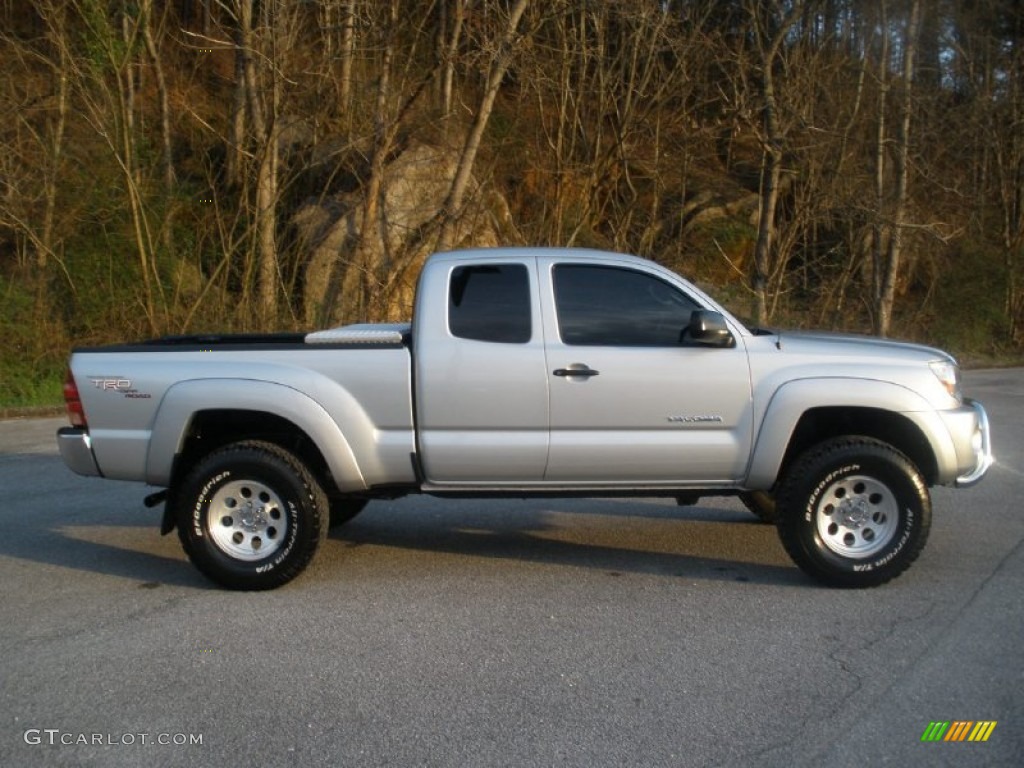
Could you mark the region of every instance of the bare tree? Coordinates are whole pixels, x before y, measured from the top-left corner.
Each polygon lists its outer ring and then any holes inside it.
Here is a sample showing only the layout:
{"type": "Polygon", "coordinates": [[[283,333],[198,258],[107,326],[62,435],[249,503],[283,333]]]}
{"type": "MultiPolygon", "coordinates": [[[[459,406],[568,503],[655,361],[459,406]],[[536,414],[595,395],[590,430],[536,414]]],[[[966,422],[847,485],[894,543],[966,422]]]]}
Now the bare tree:
{"type": "Polygon", "coordinates": [[[890,333],[895,298],[896,284],[902,259],[908,200],[909,166],[911,135],[911,118],[913,110],[913,84],[915,76],[915,58],[917,38],[921,17],[921,0],[913,0],[903,39],[902,59],[901,117],[896,143],[895,182],[894,205],[888,247],[882,274],[880,292],[877,298],[876,321],[876,331],[881,336],[886,336],[890,333]]]}
{"type": "MultiPolygon", "coordinates": [[[[887,232],[885,224],[886,196],[886,166],[888,135],[888,100],[890,77],[889,66],[889,21],[887,0],[881,0],[879,7],[880,18],[879,25],[881,30],[879,39],[880,49],[877,62],[877,82],[876,135],[874,153],[874,187],[875,207],[872,231],[872,271],[873,304],[877,309],[882,293],[882,276],[884,272],[884,261],[883,257],[887,232]]],[[[877,331],[880,325],[876,319],[875,326],[877,331]]]]}
{"type": "Polygon", "coordinates": [[[453,107],[455,69],[465,21],[466,12],[471,0],[439,0],[438,46],[438,54],[441,60],[441,76],[439,80],[439,104],[442,115],[449,116],[453,107]]]}
{"type": "MultiPolygon", "coordinates": [[[[121,176],[142,286],[141,302],[149,332],[156,333],[165,325],[166,300],[158,263],[152,216],[148,203],[147,180],[149,169],[143,166],[139,150],[141,138],[136,119],[136,84],[143,50],[143,21],[134,6],[118,3],[110,14],[96,12],[96,8],[83,0],[70,0],[69,7],[84,30],[87,52],[84,57],[76,51],[66,53],[64,59],[86,121],[107,149],[121,176]]],[[[71,35],[62,38],[62,45],[72,46],[71,35]]]]}
{"type": "MultiPolygon", "coordinates": [[[[30,245],[35,268],[40,278],[37,283],[37,290],[45,292],[46,278],[50,265],[59,258],[59,237],[56,230],[58,199],[66,150],[66,134],[71,102],[70,53],[66,40],[67,8],[61,0],[45,0],[38,5],[49,55],[40,52],[8,35],[0,34],[0,45],[8,49],[12,57],[22,62],[26,74],[38,67],[45,71],[52,91],[45,102],[45,111],[25,109],[25,99],[15,91],[16,74],[7,79],[1,103],[9,119],[0,153],[0,225],[19,233],[30,245]],[[41,213],[36,212],[37,200],[41,200],[41,213]]],[[[46,306],[40,294],[37,306],[46,306]]]]}
{"type": "Polygon", "coordinates": [[[381,230],[384,224],[381,218],[383,184],[385,160],[390,153],[397,131],[398,121],[391,118],[390,111],[392,95],[391,89],[398,25],[398,0],[389,0],[386,23],[384,30],[384,41],[374,118],[374,140],[369,173],[365,189],[361,228],[354,261],[357,270],[352,277],[360,282],[360,290],[355,293],[361,313],[366,316],[370,299],[378,293],[378,281],[381,271],[379,262],[386,256],[381,251],[386,250],[388,241],[387,234],[381,230]]]}
{"type": "Polygon", "coordinates": [[[493,110],[500,86],[511,63],[520,22],[531,0],[516,0],[510,10],[504,31],[488,70],[483,96],[475,114],[463,148],[449,193],[439,214],[439,232],[437,238],[439,250],[446,250],[452,247],[456,221],[461,212],[483,135],[493,110]]]}
{"type": "Polygon", "coordinates": [[[415,65],[421,44],[427,39],[425,29],[432,14],[402,19],[399,0],[389,0],[386,4],[376,6],[368,19],[375,34],[363,36],[377,56],[375,89],[372,110],[372,135],[362,148],[369,156],[357,163],[362,175],[358,211],[338,216],[316,236],[304,270],[304,315],[307,323],[317,325],[346,318],[386,319],[392,311],[396,287],[410,259],[408,249],[396,254],[397,235],[387,220],[387,167],[401,151],[398,141],[399,133],[406,128],[414,108],[435,78],[442,61],[437,58],[431,68],[420,72],[415,65]]]}
{"type": "Polygon", "coordinates": [[[243,303],[254,301],[259,309],[250,316],[260,328],[275,327],[287,306],[281,302],[283,286],[281,267],[279,210],[282,192],[281,122],[291,67],[290,55],[295,49],[300,23],[301,8],[279,0],[269,0],[256,6],[253,0],[234,0],[231,9],[235,26],[236,88],[231,120],[236,162],[241,162],[238,177],[240,199],[249,207],[252,236],[245,260],[243,282],[243,303]]]}
{"type": "Polygon", "coordinates": [[[1004,310],[1010,339],[1015,341],[1019,339],[1024,321],[1024,293],[1020,271],[1024,265],[1024,13],[1018,11],[1018,17],[1009,25],[1010,41],[1002,49],[1007,53],[1002,67],[1005,83],[1002,109],[989,123],[987,132],[994,153],[999,206],[1001,214],[1001,234],[1006,280],[1004,310]]]}
{"type": "Polygon", "coordinates": [[[153,33],[153,0],[139,0],[141,34],[155,77],[159,102],[160,126],[160,134],[166,192],[170,194],[175,184],[175,176],[172,145],[172,133],[168,86],[162,61],[153,33]]]}
{"type": "Polygon", "coordinates": [[[753,260],[752,288],[754,293],[754,323],[764,323],[767,319],[768,280],[773,268],[772,262],[777,210],[784,160],[786,135],[780,120],[776,76],[778,61],[788,34],[803,12],[802,4],[796,3],[779,19],[774,12],[766,13],[762,3],[753,3],[747,6],[758,56],[757,61],[760,78],[763,124],[762,144],[763,148],[763,163],[761,199],[758,215],[758,231],[753,260]]]}

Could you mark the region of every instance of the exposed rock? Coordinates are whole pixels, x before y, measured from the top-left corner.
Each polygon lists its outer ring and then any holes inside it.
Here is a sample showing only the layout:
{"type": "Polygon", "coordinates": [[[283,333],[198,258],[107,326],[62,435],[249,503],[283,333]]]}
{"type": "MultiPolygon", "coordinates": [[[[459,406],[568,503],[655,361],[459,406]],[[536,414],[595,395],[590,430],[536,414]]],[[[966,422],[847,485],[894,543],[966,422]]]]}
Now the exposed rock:
{"type": "Polygon", "coordinates": [[[699,195],[684,207],[685,224],[684,232],[697,225],[723,218],[735,218],[756,226],[759,208],[760,198],[757,194],[748,194],[734,200],[723,201],[709,194],[704,196],[699,195]]]}
{"type": "MultiPolygon", "coordinates": [[[[301,248],[307,254],[303,296],[305,320],[312,327],[358,319],[373,320],[397,320],[410,316],[415,277],[433,244],[431,237],[416,245],[417,235],[439,212],[455,175],[460,152],[456,150],[413,142],[387,165],[382,186],[382,198],[378,225],[359,248],[364,210],[362,191],[332,196],[303,205],[292,218],[301,248]]],[[[507,203],[498,193],[484,190],[474,182],[472,201],[458,223],[455,241],[461,247],[506,244],[518,242],[507,203]]]]}
{"type": "Polygon", "coordinates": [[[293,115],[283,115],[277,119],[277,138],[279,152],[284,155],[312,146],[314,138],[314,130],[312,121],[304,117],[293,115]]]}

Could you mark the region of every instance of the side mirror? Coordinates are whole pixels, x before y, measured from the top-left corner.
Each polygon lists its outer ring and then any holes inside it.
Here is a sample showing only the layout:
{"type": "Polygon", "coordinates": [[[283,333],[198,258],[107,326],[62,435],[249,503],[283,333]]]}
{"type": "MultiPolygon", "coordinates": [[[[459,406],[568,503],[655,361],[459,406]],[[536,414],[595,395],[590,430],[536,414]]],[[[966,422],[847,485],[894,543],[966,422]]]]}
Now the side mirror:
{"type": "Polygon", "coordinates": [[[718,312],[706,310],[697,310],[692,313],[689,324],[683,331],[681,335],[681,340],[683,344],[723,348],[733,348],[736,344],[735,339],[728,327],[722,314],[718,312]]]}

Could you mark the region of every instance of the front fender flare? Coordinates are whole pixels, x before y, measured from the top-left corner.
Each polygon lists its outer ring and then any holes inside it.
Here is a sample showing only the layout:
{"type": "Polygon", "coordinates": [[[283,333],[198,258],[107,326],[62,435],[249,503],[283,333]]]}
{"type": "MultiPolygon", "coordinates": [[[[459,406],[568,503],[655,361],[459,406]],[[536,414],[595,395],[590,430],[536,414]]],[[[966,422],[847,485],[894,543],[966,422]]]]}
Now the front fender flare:
{"type": "Polygon", "coordinates": [[[914,423],[927,438],[942,467],[943,457],[956,454],[946,432],[936,429],[937,416],[932,406],[921,396],[905,386],[885,381],[847,377],[825,377],[798,380],[786,383],[776,390],[765,409],[752,451],[745,487],[754,490],[770,490],[776,482],[785,456],[797,426],[804,414],[815,408],[862,408],[895,413],[914,423]]]}

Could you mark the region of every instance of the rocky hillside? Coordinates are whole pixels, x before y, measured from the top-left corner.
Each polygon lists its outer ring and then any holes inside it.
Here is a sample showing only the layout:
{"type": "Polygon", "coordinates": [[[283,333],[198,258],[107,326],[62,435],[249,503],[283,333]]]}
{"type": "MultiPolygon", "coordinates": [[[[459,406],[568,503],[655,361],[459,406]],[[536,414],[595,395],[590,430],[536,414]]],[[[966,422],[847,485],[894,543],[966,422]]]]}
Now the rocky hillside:
{"type": "Polygon", "coordinates": [[[828,0],[822,2],[502,0],[322,0],[298,4],[281,0],[43,0],[0,5],[0,105],[8,117],[0,128],[0,320],[7,343],[0,372],[0,404],[56,398],[68,347],[135,337],[198,331],[308,328],[360,319],[407,317],[418,264],[432,250],[471,245],[528,244],[602,247],[654,258],[709,286],[738,312],[765,323],[822,326],[921,338],[979,360],[1017,354],[1022,341],[1024,224],[1024,14],[1018,2],[992,0],[973,4],[828,0]]]}

